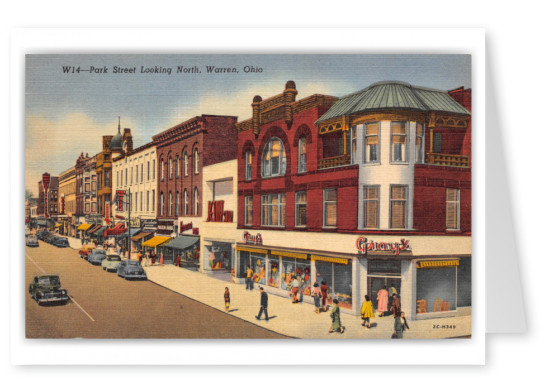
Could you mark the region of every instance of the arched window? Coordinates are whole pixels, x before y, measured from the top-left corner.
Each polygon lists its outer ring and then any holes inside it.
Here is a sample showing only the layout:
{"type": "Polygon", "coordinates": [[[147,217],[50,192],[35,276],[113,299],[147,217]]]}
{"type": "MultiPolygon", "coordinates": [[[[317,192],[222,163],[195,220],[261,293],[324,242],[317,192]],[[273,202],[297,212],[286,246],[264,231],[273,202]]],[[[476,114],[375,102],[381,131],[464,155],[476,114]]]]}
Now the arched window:
{"type": "Polygon", "coordinates": [[[177,156],[176,155],[174,166],[175,164],[176,178],[177,178],[181,177],[180,176],[179,157],[177,156]]]}
{"type": "Polygon", "coordinates": [[[184,176],[188,176],[188,156],[186,151],[184,154],[184,176]]]}
{"type": "Polygon", "coordinates": [[[172,192],[169,192],[169,216],[172,216],[173,214],[173,199],[172,192]]]}
{"type": "Polygon", "coordinates": [[[199,174],[199,156],[198,149],[195,149],[194,152],[194,170],[195,174],[199,174]]]}
{"type": "Polygon", "coordinates": [[[164,193],[161,193],[160,196],[160,214],[163,215],[164,215],[164,193]]]}
{"type": "Polygon", "coordinates": [[[195,187],[194,194],[194,198],[195,208],[194,206],[195,211],[195,215],[198,216],[199,214],[199,195],[197,187],[195,187]]]}
{"type": "Polygon", "coordinates": [[[180,198],[179,192],[176,192],[175,201],[175,214],[177,217],[180,213],[179,207],[180,202],[179,198],[180,198]]]}
{"type": "Polygon", "coordinates": [[[306,150],[306,138],[302,136],[299,140],[298,147],[298,173],[302,173],[306,172],[306,163],[307,159],[306,150]]]}
{"type": "Polygon", "coordinates": [[[173,162],[171,158],[169,156],[168,161],[169,170],[168,168],[169,174],[169,179],[172,179],[173,175],[173,162]]]}
{"type": "Polygon", "coordinates": [[[162,159],[160,162],[161,177],[161,181],[164,181],[165,177],[164,176],[164,162],[162,159]]]}
{"type": "Polygon", "coordinates": [[[189,202],[187,189],[185,189],[184,192],[184,215],[189,215],[189,202]]]}
{"type": "Polygon", "coordinates": [[[285,150],[283,144],[280,139],[276,138],[271,138],[265,146],[262,158],[262,164],[263,168],[262,177],[280,176],[285,174],[286,168],[286,157],[285,150]]]}
{"type": "Polygon", "coordinates": [[[252,155],[250,150],[248,150],[246,151],[245,160],[245,180],[251,180],[252,178],[252,155]]]}

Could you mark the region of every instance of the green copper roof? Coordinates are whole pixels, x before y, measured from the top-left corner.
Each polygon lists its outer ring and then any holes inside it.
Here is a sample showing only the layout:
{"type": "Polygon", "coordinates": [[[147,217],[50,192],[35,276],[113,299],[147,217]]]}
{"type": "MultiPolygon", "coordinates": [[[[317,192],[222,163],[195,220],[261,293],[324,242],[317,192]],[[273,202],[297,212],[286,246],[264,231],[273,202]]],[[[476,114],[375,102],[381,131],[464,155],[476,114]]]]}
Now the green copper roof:
{"type": "Polygon", "coordinates": [[[447,92],[445,91],[413,86],[404,82],[394,81],[386,81],[375,83],[364,89],[339,99],[317,122],[326,120],[340,116],[363,112],[387,109],[400,109],[424,111],[434,111],[450,113],[470,115],[470,112],[449,96],[447,92]]]}

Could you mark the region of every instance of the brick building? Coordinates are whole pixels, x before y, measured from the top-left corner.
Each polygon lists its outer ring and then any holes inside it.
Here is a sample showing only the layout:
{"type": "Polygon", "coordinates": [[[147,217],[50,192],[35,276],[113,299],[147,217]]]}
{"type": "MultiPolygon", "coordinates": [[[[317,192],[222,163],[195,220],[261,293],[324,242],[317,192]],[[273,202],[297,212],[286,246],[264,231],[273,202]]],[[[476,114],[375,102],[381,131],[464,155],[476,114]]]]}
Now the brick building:
{"type": "Polygon", "coordinates": [[[288,82],[283,93],[265,100],[255,96],[252,105],[252,118],[238,124],[238,230],[241,242],[237,244],[236,278],[243,279],[247,265],[254,268],[256,281],[272,293],[288,295],[290,278],[299,277],[307,302],[314,282],[326,281],[332,298],[338,298],[343,311],[358,314],[364,294],[369,294],[377,307],[377,294],[383,287],[394,288],[402,297],[402,309],[413,317],[456,315],[470,311],[470,275],[471,253],[470,228],[470,131],[469,90],[442,91],[412,86],[402,82],[381,82],[337,100],[333,97],[316,95],[295,101],[297,93],[294,82],[288,82]],[[434,284],[435,278],[443,284],[434,284]]]}

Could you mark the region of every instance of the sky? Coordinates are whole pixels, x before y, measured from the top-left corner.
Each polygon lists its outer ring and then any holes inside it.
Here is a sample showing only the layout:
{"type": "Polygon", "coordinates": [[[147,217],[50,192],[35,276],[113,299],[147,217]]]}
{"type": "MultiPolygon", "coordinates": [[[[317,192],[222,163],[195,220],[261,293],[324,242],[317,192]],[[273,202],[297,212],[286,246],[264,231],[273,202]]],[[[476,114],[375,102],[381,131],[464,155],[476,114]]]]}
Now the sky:
{"type": "Polygon", "coordinates": [[[102,135],[116,135],[119,117],[122,128],[132,129],[134,148],[150,142],[152,136],[195,116],[203,114],[234,115],[241,121],[251,118],[251,104],[254,96],[259,95],[264,99],[281,93],[288,79],[295,81],[298,93],[297,100],[318,93],[340,97],[365,88],[373,83],[386,80],[397,80],[420,86],[445,90],[471,86],[471,57],[467,55],[410,54],[406,55],[374,54],[282,55],[215,55],[179,54],[161,55],[61,54],[26,55],[25,86],[25,151],[26,155],[25,186],[37,196],[38,184],[44,171],[56,176],[75,164],[77,158],[82,151],[92,156],[101,151],[102,135]],[[234,69],[238,72],[209,73],[207,67],[234,69]],[[189,71],[177,73],[179,66],[189,71]]]}

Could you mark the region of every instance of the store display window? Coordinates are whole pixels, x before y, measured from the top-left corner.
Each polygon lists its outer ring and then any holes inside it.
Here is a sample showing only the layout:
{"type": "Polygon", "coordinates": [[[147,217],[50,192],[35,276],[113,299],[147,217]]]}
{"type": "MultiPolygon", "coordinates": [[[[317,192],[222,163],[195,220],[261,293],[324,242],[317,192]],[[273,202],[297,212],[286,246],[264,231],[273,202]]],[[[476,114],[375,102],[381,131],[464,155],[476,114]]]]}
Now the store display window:
{"type": "Polygon", "coordinates": [[[251,254],[250,256],[253,272],[253,282],[257,283],[261,285],[266,285],[266,261],[264,256],[262,255],[251,254]]]}
{"type": "Polygon", "coordinates": [[[337,263],[316,261],[316,272],[320,275],[320,279],[326,282],[329,289],[329,295],[331,298],[330,302],[335,299],[338,299],[339,305],[344,308],[352,308],[352,265],[349,261],[347,264],[343,264],[337,263]]]}
{"type": "Polygon", "coordinates": [[[457,275],[458,267],[430,267],[426,268],[417,268],[417,313],[432,312],[444,312],[456,310],[457,306],[457,275]]]}
{"type": "Polygon", "coordinates": [[[311,295],[311,269],[310,262],[305,260],[287,257],[282,257],[282,271],[281,288],[285,290],[291,290],[291,286],[293,277],[297,277],[299,284],[299,290],[305,295],[311,295]]]}
{"type": "Polygon", "coordinates": [[[269,261],[268,272],[268,285],[277,288],[279,284],[279,261],[278,257],[276,258],[271,257],[269,261]]]}

